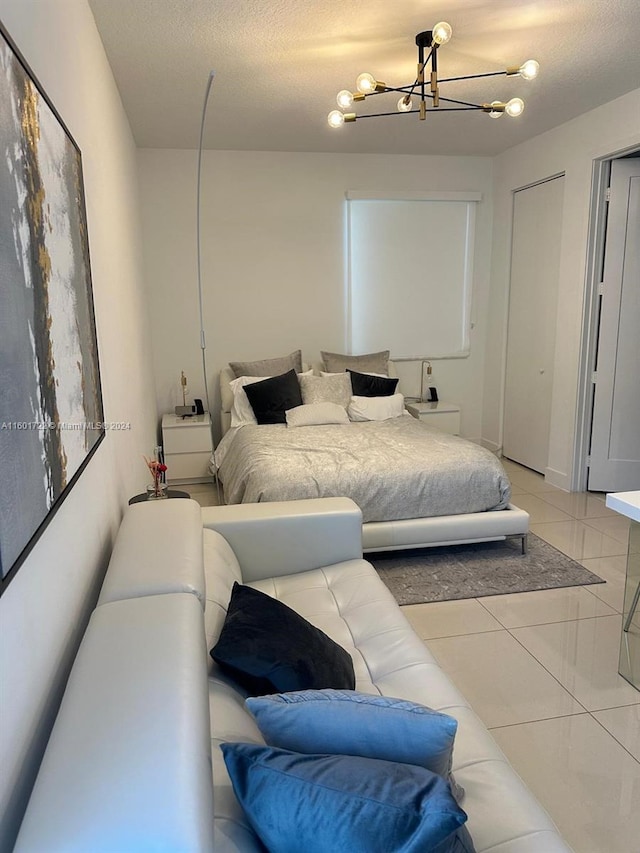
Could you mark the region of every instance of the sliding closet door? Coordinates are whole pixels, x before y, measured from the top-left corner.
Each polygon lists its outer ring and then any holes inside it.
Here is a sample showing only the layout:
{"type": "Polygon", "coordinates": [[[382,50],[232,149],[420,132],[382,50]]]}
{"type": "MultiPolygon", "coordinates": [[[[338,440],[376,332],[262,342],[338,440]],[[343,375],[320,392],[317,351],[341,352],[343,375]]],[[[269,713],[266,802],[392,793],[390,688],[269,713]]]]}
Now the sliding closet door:
{"type": "Polygon", "coordinates": [[[512,250],[508,324],[503,449],[504,456],[543,474],[548,464],[549,433],[554,359],[563,190],[563,176],[514,192],[512,250]]]}

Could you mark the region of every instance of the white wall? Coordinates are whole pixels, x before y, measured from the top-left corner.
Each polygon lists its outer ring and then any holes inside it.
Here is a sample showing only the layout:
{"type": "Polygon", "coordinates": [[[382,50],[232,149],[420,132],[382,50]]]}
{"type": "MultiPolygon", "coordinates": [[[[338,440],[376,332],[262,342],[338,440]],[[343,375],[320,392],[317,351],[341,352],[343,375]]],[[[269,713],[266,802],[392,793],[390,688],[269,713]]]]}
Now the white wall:
{"type": "Polygon", "coordinates": [[[131,431],[109,433],[45,532],[0,599],[1,642],[0,647],[1,706],[0,749],[0,849],[10,849],[53,719],[54,709],[103,574],[113,538],[128,497],[143,488],[147,473],[140,455],[153,449],[156,429],[154,380],[151,367],[149,329],[142,286],[135,150],[129,126],[86,0],[0,0],[0,18],[69,128],[82,151],[98,339],[106,421],[131,421],[131,431]]]}
{"type": "MultiPolygon", "coordinates": [[[[217,373],[228,361],[276,356],[301,347],[305,361],[318,361],[320,350],[345,351],[345,191],[350,190],[411,190],[480,191],[484,197],[478,208],[474,278],[474,321],[470,358],[434,363],[433,383],[438,386],[441,398],[462,404],[462,433],[475,439],[481,435],[482,382],[491,234],[491,161],[485,158],[357,155],[208,151],[203,156],[202,223],[204,310],[210,390],[217,387],[217,373]]],[[[154,357],[158,412],[170,411],[178,401],[180,370],[186,371],[191,395],[203,397],[196,276],[196,151],[141,150],[138,156],[141,190],[146,279],[154,329],[154,357]]],[[[217,394],[211,406],[216,416],[220,405],[217,394]]],[[[215,108],[209,118],[216,122],[215,108]]]]}
{"type": "Polygon", "coordinates": [[[585,292],[589,219],[593,161],[640,143],[640,88],[628,94],[507,151],[494,160],[494,217],[491,280],[485,373],[482,433],[489,446],[500,447],[502,443],[502,421],[505,360],[504,356],[509,276],[513,191],[561,172],[565,174],[565,189],[562,224],[559,290],[548,469],[545,477],[554,484],[569,491],[572,482],[579,366],[585,292]]]}

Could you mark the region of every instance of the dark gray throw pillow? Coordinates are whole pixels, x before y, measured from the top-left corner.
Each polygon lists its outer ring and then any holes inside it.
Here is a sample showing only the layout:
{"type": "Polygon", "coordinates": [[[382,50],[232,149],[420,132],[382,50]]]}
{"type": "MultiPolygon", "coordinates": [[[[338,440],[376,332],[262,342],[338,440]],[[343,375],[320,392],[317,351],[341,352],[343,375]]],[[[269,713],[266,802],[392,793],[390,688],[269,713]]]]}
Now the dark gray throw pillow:
{"type": "Polygon", "coordinates": [[[330,688],[351,690],[355,688],[355,676],[352,659],[347,651],[285,604],[258,590],[235,582],[225,621],[218,641],[210,653],[211,657],[253,696],[301,690],[330,688]]]}
{"type": "Polygon", "coordinates": [[[286,423],[285,411],[304,404],[296,371],[292,369],[286,373],[244,386],[244,390],[254,412],[258,424],[269,424],[286,423]]]}
{"type": "Polygon", "coordinates": [[[390,396],[394,394],[398,383],[398,379],[374,376],[369,374],[364,374],[353,371],[349,369],[348,372],[350,374],[353,393],[354,396],[376,397],[385,396],[390,396]]]}

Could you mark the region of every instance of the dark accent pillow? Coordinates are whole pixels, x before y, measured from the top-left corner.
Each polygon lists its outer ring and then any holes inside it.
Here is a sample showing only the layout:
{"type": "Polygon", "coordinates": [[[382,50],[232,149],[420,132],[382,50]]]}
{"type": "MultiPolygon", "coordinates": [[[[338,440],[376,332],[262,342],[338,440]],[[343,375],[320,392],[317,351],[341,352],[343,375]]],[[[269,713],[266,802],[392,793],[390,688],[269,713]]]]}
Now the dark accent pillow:
{"type": "Polygon", "coordinates": [[[218,641],[210,653],[212,658],[253,696],[283,692],[322,688],[355,689],[355,676],[352,659],[347,651],[285,604],[258,590],[235,582],[225,621],[218,641]]]}
{"type": "Polygon", "coordinates": [[[353,395],[370,397],[389,396],[394,395],[398,382],[398,378],[388,378],[359,373],[348,369],[351,379],[353,395]]]}
{"type": "Polygon", "coordinates": [[[244,386],[244,390],[254,412],[258,424],[269,424],[286,423],[285,411],[304,404],[296,371],[292,369],[286,373],[244,386]]]}

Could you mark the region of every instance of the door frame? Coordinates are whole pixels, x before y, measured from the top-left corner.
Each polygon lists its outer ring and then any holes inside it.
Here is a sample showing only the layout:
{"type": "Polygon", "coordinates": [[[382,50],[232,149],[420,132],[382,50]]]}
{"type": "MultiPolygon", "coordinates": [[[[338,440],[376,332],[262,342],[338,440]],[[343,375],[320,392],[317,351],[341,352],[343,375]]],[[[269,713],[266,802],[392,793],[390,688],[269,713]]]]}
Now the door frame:
{"type": "Polygon", "coordinates": [[[579,359],[576,429],[572,466],[571,491],[586,491],[588,479],[588,459],[590,447],[594,394],[593,374],[595,370],[600,317],[599,286],[602,280],[608,208],[606,193],[609,186],[612,161],[640,152],[640,145],[636,144],[593,160],[587,253],[587,262],[582,331],[579,359]]]}

